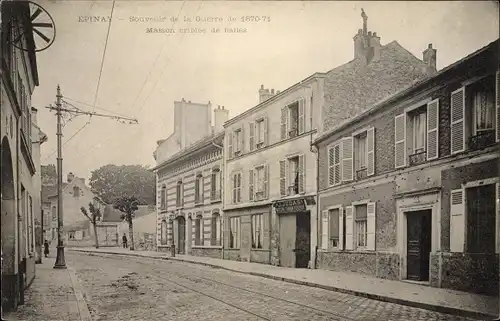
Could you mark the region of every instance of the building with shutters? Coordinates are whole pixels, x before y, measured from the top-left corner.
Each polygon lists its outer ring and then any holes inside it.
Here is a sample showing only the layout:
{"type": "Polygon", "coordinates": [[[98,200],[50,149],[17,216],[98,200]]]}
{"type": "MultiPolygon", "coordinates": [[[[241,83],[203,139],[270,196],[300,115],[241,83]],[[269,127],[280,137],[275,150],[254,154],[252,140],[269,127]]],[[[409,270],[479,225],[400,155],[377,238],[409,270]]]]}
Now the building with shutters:
{"type": "Polygon", "coordinates": [[[259,104],[225,123],[225,147],[224,240],[224,258],[229,259],[295,267],[308,267],[315,244],[311,244],[311,236],[314,232],[314,226],[310,223],[315,221],[315,157],[310,148],[319,120],[319,113],[313,113],[313,110],[320,110],[321,99],[311,97],[322,97],[323,79],[324,75],[317,73],[282,92],[260,88],[259,93],[259,104]]]}
{"type": "MultiPolygon", "coordinates": [[[[498,56],[499,41],[497,40],[459,61],[379,102],[367,107],[365,111],[322,134],[314,143],[319,152],[318,205],[321,217],[318,257],[318,268],[356,272],[393,280],[412,280],[433,286],[498,296],[500,239],[500,197],[498,165],[499,161],[500,121],[498,56]]],[[[435,51],[430,44],[423,57],[432,55],[435,62],[435,51]]]]}
{"type": "Polygon", "coordinates": [[[211,117],[206,117],[203,124],[194,115],[211,115],[211,104],[198,104],[183,101],[175,103],[174,118],[174,133],[164,141],[159,142],[158,153],[155,153],[157,164],[153,169],[157,176],[157,193],[158,191],[156,241],[157,251],[170,251],[170,247],[174,243],[177,253],[220,258],[222,254],[222,198],[223,168],[222,146],[224,139],[223,124],[228,118],[229,111],[222,106],[218,106],[214,111],[215,125],[211,126],[211,117]],[[171,146],[178,145],[177,153],[170,150],[161,153],[162,145],[171,146]],[[184,137],[188,132],[190,137],[184,137]]]}
{"type": "MultiPolygon", "coordinates": [[[[321,223],[317,212],[317,155],[311,145],[317,135],[327,131],[366,108],[367,104],[374,103],[417,81],[427,77],[435,72],[435,57],[431,48],[421,61],[394,41],[382,46],[376,32],[367,31],[367,15],[362,10],[363,26],[354,37],[354,56],[352,60],[325,73],[316,73],[283,91],[274,93],[262,87],[259,91],[260,103],[225,123],[226,135],[225,162],[226,166],[225,195],[224,201],[225,221],[224,258],[265,263],[290,267],[315,267],[318,241],[318,227],[321,223]]],[[[372,175],[373,169],[369,168],[363,173],[372,175]]],[[[364,131],[365,137],[373,132],[364,131]]],[[[366,158],[361,165],[369,163],[366,158]]]]}

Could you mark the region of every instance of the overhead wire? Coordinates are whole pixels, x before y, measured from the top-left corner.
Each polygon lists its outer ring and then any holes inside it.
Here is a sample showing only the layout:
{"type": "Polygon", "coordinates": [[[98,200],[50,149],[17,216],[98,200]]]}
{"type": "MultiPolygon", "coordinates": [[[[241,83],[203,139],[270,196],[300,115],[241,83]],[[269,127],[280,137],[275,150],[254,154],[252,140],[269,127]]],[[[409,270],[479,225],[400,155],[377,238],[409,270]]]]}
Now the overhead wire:
{"type": "MultiPolygon", "coordinates": [[[[100,87],[100,83],[103,69],[107,50],[107,46],[110,32],[115,4],[115,0],[113,0],[112,5],[110,17],[108,26],[106,39],[104,47],[103,54],[101,62],[100,71],[97,84],[96,90],[94,98],[94,102],[93,105],[95,106],[98,96],[100,87]]],[[[94,107],[93,112],[95,108],[96,107],[94,107]]]]}
{"type": "Polygon", "coordinates": [[[96,109],[106,111],[110,113],[114,114],[117,116],[124,117],[128,117],[128,116],[118,113],[114,111],[110,110],[100,107],[94,106],[91,104],[74,99],[69,97],[65,96],[63,100],[63,102],[75,108],[79,108],[73,104],[64,100],[66,99],[70,100],[76,103],[84,105],[89,107],[93,107],[96,109]]]}
{"type": "MultiPolygon", "coordinates": [[[[141,87],[141,89],[136,97],[136,99],[128,111],[132,110],[138,100],[138,98],[142,92],[146,83],[149,78],[156,63],[166,43],[165,41],[162,47],[157,56],[157,58],[153,64],[151,69],[146,79],[141,87]]],[[[111,131],[105,138],[100,140],[97,144],[94,145],[85,152],[85,156],[89,154],[92,150],[103,143],[107,141],[118,133],[117,131],[111,131]]],[[[146,99],[147,100],[163,74],[172,58],[173,54],[169,58],[160,75],[160,76],[152,87],[146,99]]],[[[178,18],[184,7],[186,0],[184,0],[183,4],[180,9],[176,19],[171,27],[173,28],[178,20],[178,18]]],[[[180,39],[173,53],[175,53],[176,53],[179,46],[182,41],[184,34],[183,34],[180,39]]],[[[203,0],[201,0],[196,11],[195,16],[201,7],[203,0]]],[[[141,110],[144,105],[140,108],[141,110]]]]}
{"type": "MultiPolygon", "coordinates": [[[[89,125],[91,120],[92,116],[90,116],[88,121],[81,127],[67,140],[63,143],[61,147],[65,146],[68,143],[79,133],[87,126],[89,125]]],[[[45,160],[51,157],[57,152],[57,148],[51,152],[52,153],[45,157],[44,156],[44,160],[45,160]]]]}

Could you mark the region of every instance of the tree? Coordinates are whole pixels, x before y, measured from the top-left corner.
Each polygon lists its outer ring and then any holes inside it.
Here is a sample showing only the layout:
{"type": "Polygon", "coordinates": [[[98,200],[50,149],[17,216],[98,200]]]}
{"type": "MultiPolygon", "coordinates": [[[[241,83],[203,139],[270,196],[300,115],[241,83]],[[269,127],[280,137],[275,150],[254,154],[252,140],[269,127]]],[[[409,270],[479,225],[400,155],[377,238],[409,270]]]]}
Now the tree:
{"type": "Polygon", "coordinates": [[[156,205],[156,179],[155,174],[146,167],[139,165],[122,165],[120,166],[109,164],[92,171],[90,181],[91,190],[98,195],[103,201],[109,204],[114,203],[114,200],[123,196],[132,196],[136,197],[138,201],[138,205],[156,205]]]}
{"type": "Polygon", "coordinates": [[[98,237],[96,223],[97,225],[97,222],[101,216],[100,210],[96,207],[90,202],[88,206],[89,206],[89,213],[86,208],[82,206],[81,208],[81,212],[87,217],[93,226],[94,233],[95,239],[95,247],[99,249],[98,237]]]}
{"type": "Polygon", "coordinates": [[[121,219],[126,221],[128,223],[129,231],[130,246],[130,250],[134,250],[133,226],[133,222],[134,214],[138,209],[138,204],[139,202],[137,198],[133,196],[123,196],[114,200],[114,205],[113,203],[114,208],[119,210],[122,212],[121,219]]]}

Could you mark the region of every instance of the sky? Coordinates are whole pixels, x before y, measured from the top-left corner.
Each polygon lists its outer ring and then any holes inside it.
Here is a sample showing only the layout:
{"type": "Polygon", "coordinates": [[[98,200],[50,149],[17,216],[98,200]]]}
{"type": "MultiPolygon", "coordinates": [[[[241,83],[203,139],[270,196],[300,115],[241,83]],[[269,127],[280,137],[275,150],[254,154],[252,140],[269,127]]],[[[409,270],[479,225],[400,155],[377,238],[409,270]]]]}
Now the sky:
{"type": "Polygon", "coordinates": [[[498,4],[494,1],[447,2],[387,1],[356,2],[350,1],[147,1],[119,0],[115,1],[98,92],[97,87],[113,1],[57,0],[37,0],[39,4],[51,14],[56,24],[56,39],[49,48],[37,53],[39,83],[32,98],[32,106],[38,109],[38,124],[50,139],[42,145],[41,164],[56,164],[56,115],[44,107],[54,104],[58,83],[65,101],[83,110],[135,118],[139,124],[124,124],[108,118],[81,116],[69,120],[67,116],[63,130],[63,178],[71,171],[78,177],[89,178],[92,171],[107,164],[138,164],[154,166],[153,154],[157,141],[170,135],[173,130],[173,101],[182,99],[225,106],[231,118],[256,105],[260,86],[283,90],[315,72],[324,72],[353,59],[353,37],[362,26],[361,7],[368,16],[368,30],[377,32],[383,45],[395,40],[421,60],[423,51],[431,42],[437,50],[437,69],[441,69],[499,38],[498,4]],[[147,28],[175,29],[177,33],[147,33],[147,28]],[[205,33],[179,33],[184,28],[205,28],[205,33]],[[239,28],[245,32],[227,33],[223,28],[239,28]],[[92,22],[87,21],[89,16],[102,18],[92,22]],[[212,33],[210,29],[219,27],[220,33],[212,33]],[[170,17],[179,17],[175,24],[170,17]],[[158,21],[143,21],[149,17],[158,21]],[[223,18],[222,23],[213,17],[223,18]]]}

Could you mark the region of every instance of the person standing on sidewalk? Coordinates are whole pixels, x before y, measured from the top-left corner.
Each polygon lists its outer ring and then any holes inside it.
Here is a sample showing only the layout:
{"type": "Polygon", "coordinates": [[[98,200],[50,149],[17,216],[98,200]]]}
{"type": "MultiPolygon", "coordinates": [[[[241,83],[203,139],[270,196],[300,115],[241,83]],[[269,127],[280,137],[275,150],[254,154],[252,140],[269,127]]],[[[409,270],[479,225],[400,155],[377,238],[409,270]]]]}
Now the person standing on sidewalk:
{"type": "Polygon", "coordinates": [[[47,259],[49,252],[49,244],[47,240],[45,240],[44,245],[44,254],[47,259]]]}
{"type": "Polygon", "coordinates": [[[124,232],[122,239],[123,247],[123,248],[127,248],[127,238],[124,232]]]}

